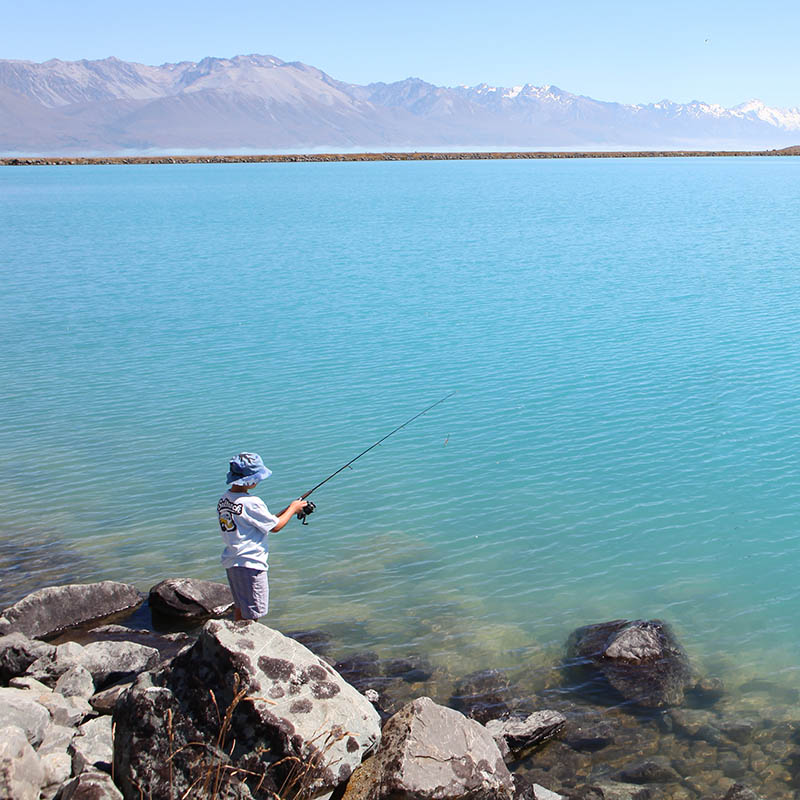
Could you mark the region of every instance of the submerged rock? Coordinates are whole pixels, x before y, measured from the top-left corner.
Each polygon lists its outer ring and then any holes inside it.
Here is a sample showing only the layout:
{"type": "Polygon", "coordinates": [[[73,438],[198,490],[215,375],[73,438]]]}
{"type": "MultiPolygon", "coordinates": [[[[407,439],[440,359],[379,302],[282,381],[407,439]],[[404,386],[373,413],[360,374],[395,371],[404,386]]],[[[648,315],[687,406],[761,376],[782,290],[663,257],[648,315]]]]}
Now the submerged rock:
{"type": "Polygon", "coordinates": [[[557,711],[542,710],[534,713],[525,718],[512,718],[505,720],[490,720],[485,726],[495,740],[502,740],[515,757],[526,750],[544,743],[558,735],[564,728],[566,724],[566,717],[557,711]]]}
{"type": "Polygon", "coordinates": [[[464,677],[456,686],[450,701],[450,706],[484,725],[490,720],[500,718],[509,714],[510,709],[506,701],[510,694],[510,684],[507,676],[499,670],[490,669],[472,673],[464,677]]]}
{"type": "Polygon", "coordinates": [[[460,800],[500,800],[514,796],[514,783],[495,741],[484,727],[454,710],[436,704],[430,698],[422,697],[408,704],[386,722],[378,752],[357,769],[342,800],[460,800]]]}
{"type": "Polygon", "coordinates": [[[582,667],[599,672],[622,697],[644,707],[658,708],[679,705],[683,702],[686,689],[692,684],[688,659],[667,625],[660,621],[634,621],[619,620],[579,628],[569,637],[567,653],[571,668],[582,667]]]}
{"type": "Polygon", "coordinates": [[[99,583],[52,586],[35,591],[4,610],[0,618],[0,635],[19,631],[29,637],[46,638],[67,629],[123,611],[136,608],[142,603],[143,598],[133,585],[110,581],[104,581],[99,583]]]}
{"type": "Polygon", "coordinates": [[[285,781],[296,781],[300,773],[313,794],[329,791],[346,779],[380,738],[379,716],[367,699],[341,678],[332,667],[294,640],[256,622],[209,621],[193,647],[156,672],[144,672],[115,705],[114,769],[116,778],[125,798],[164,797],[183,794],[203,771],[219,769],[223,785],[220,797],[251,797],[245,780],[262,786],[262,793],[276,792],[285,781]]]}
{"type": "Polygon", "coordinates": [[[162,614],[183,619],[204,619],[210,617],[220,617],[232,610],[234,605],[232,594],[228,585],[220,583],[189,578],[163,580],[150,589],[148,599],[151,609],[162,614]]]}

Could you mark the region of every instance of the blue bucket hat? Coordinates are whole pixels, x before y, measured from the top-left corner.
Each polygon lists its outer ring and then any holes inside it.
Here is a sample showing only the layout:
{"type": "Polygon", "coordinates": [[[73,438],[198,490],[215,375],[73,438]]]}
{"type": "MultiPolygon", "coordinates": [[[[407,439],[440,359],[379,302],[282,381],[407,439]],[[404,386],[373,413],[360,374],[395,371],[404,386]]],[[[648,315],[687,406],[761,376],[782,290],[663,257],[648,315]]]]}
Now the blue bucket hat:
{"type": "Polygon", "coordinates": [[[229,484],[237,485],[241,486],[246,485],[254,485],[270,476],[272,473],[264,464],[261,458],[258,454],[245,452],[239,454],[229,461],[229,470],[226,481],[229,484]]]}

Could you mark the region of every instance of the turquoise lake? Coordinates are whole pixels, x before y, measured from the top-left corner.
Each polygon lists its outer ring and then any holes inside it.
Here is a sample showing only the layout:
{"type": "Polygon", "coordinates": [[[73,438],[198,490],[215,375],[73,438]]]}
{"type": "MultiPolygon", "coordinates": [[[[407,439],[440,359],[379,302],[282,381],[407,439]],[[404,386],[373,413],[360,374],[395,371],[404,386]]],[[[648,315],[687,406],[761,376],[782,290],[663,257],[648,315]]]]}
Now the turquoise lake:
{"type": "Polygon", "coordinates": [[[230,457],[243,449],[259,452],[275,474],[256,492],[276,511],[406,419],[451,391],[458,392],[318,490],[309,527],[293,522],[271,540],[271,613],[266,622],[282,629],[335,629],[344,646],[393,655],[419,651],[454,672],[523,666],[547,671],[575,627],[619,617],[668,620],[697,668],[734,686],[756,675],[799,689],[800,398],[800,158],[622,159],[591,160],[61,167],[0,169],[0,265],[3,291],[0,436],[0,510],[3,519],[0,606],[46,584],[107,579],[133,582],[143,590],[169,576],[224,580],[215,512],[230,457]]]}

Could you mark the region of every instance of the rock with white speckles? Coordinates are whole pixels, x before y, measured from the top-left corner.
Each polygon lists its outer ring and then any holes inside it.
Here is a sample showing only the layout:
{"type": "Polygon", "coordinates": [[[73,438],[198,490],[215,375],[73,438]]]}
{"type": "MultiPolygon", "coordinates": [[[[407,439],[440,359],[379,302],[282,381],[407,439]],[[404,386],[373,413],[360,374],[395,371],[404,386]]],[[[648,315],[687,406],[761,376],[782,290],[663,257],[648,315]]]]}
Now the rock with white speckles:
{"type": "Polygon", "coordinates": [[[245,779],[277,792],[292,770],[302,768],[314,795],[328,791],[349,778],[353,770],[380,740],[380,717],[368,700],[340,677],[329,664],[296,641],[256,622],[211,621],[206,623],[196,644],[159,671],[143,673],[115,706],[114,774],[125,798],[140,798],[140,787],[146,796],[168,796],[170,782],[177,797],[187,790],[203,769],[222,764],[223,785],[219,797],[243,798],[252,796],[245,779]],[[164,759],[165,752],[176,753],[171,762],[164,759]],[[229,710],[229,723],[222,721],[229,710]]]}

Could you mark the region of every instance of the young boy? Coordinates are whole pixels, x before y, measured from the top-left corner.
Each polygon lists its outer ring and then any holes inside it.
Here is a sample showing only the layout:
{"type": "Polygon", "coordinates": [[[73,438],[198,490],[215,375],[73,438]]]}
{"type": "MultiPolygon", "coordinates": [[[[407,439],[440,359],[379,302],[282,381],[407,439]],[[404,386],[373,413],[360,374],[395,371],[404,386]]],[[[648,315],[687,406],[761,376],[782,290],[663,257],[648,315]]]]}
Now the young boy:
{"type": "Polygon", "coordinates": [[[235,620],[257,619],[267,614],[269,601],[268,576],[268,533],[280,531],[290,519],[308,504],[303,500],[295,500],[275,517],[259,497],[249,495],[248,491],[271,474],[259,455],[252,453],[241,453],[231,460],[226,482],[232,486],[220,499],[217,506],[218,518],[225,547],[221,559],[226,570],[235,605],[235,620]]]}

